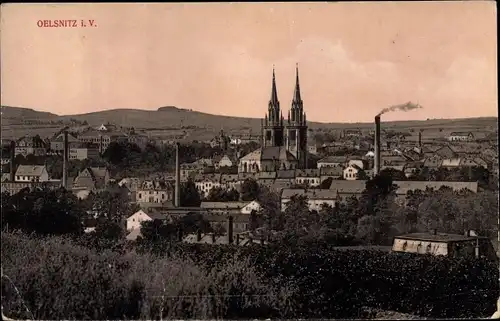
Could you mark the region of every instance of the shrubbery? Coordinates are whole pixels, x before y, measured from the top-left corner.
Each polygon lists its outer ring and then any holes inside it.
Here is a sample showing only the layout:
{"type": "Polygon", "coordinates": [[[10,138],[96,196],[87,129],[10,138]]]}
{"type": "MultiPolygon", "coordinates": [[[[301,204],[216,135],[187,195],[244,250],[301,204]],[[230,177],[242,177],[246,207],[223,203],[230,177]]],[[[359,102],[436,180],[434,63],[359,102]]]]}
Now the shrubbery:
{"type": "MultiPolygon", "coordinates": [[[[494,312],[498,289],[498,271],[495,264],[483,260],[405,255],[372,251],[338,251],[325,242],[314,241],[293,245],[252,246],[248,247],[203,245],[173,244],[154,255],[131,250],[120,253],[108,250],[97,252],[76,245],[64,237],[42,238],[13,233],[2,233],[2,259],[5,272],[19,288],[24,299],[36,318],[47,319],[76,319],[82,318],[105,319],[158,319],[162,313],[163,318],[346,318],[359,317],[363,307],[386,309],[432,317],[485,317],[494,312]]],[[[7,310],[10,316],[16,315],[15,311],[7,310]]]]}

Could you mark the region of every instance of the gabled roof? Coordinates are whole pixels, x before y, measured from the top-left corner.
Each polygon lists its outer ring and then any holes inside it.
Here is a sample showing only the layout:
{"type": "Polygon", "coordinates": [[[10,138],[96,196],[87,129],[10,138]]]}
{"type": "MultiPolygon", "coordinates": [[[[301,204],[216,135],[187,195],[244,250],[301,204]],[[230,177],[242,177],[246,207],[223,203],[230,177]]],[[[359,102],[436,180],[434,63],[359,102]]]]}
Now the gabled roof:
{"type": "Polygon", "coordinates": [[[241,209],[250,203],[251,202],[245,202],[234,201],[230,202],[202,202],[200,206],[200,207],[208,210],[211,209],[241,209]]]}
{"type": "Polygon", "coordinates": [[[216,173],[214,174],[197,174],[195,177],[194,181],[197,182],[201,182],[205,181],[221,183],[221,175],[220,173],[216,173]]]}
{"type": "Polygon", "coordinates": [[[450,136],[467,136],[473,133],[470,132],[452,132],[451,131],[450,136]]]}
{"type": "Polygon", "coordinates": [[[444,242],[446,243],[451,242],[469,241],[473,240],[482,239],[485,237],[473,236],[469,236],[457,234],[439,233],[435,234],[429,233],[412,233],[410,234],[403,235],[395,237],[398,239],[411,240],[425,241],[444,242]]]}
{"type": "Polygon", "coordinates": [[[320,172],[321,176],[342,176],[343,174],[343,168],[341,167],[321,167],[320,172]]]}
{"type": "Polygon", "coordinates": [[[272,146],[270,147],[265,147],[261,149],[261,160],[267,160],[296,161],[296,159],[286,148],[277,146],[272,146]]]}
{"type": "Polygon", "coordinates": [[[342,193],[360,193],[365,189],[366,185],[366,181],[364,180],[333,180],[330,189],[334,189],[337,190],[342,193]]]}
{"type": "Polygon", "coordinates": [[[320,175],[320,170],[318,169],[297,169],[295,175],[297,177],[319,177],[320,175]]]}
{"type": "Polygon", "coordinates": [[[238,174],[221,174],[221,182],[222,184],[231,182],[235,182],[239,181],[238,176],[238,174]]]}
{"type": "Polygon", "coordinates": [[[348,157],[346,156],[328,156],[326,157],[321,159],[316,162],[318,163],[345,163],[348,161],[348,157]]]}
{"type": "Polygon", "coordinates": [[[443,159],[441,165],[441,166],[446,167],[457,167],[459,166],[461,162],[461,158],[451,158],[449,159],[443,159]]]}
{"type": "Polygon", "coordinates": [[[289,199],[294,196],[304,196],[311,200],[334,200],[338,199],[338,195],[337,190],[325,189],[307,189],[309,190],[301,189],[290,189],[286,188],[288,189],[283,189],[281,196],[282,199],[289,199]]]}
{"type": "Polygon", "coordinates": [[[398,186],[396,193],[399,194],[405,194],[409,191],[421,190],[425,191],[427,187],[436,190],[440,189],[442,187],[447,187],[451,188],[456,191],[463,189],[468,189],[473,192],[477,192],[478,188],[478,182],[462,182],[440,181],[395,181],[392,183],[398,186]]]}
{"type": "Polygon", "coordinates": [[[46,169],[44,165],[19,165],[16,172],[16,176],[41,176],[45,169],[46,172],[46,169]]]}
{"type": "Polygon", "coordinates": [[[279,179],[294,179],[295,177],[295,170],[279,170],[277,171],[276,172],[276,178],[279,179]]]}

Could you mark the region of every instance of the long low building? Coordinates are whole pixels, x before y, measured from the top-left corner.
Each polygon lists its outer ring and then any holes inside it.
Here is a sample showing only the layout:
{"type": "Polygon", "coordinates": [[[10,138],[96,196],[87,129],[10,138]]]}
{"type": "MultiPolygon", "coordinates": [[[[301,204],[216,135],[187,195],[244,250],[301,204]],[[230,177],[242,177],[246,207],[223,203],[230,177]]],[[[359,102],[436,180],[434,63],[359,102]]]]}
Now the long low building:
{"type": "MultiPolygon", "coordinates": [[[[293,196],[304,196],[308,198],[309,209],[319,211],[324,203],[334,207],[337,202],[341,202],[352,196],[359,198],[365,189],[366,181],[356,180],[350,181],[342,180],[333,181],[329,189],[298,189],[284,188],[281,194],[281,207],[284,212],[288,202],[290,202],[293,196]]],[[[398,201],[404,201],[408,192],[419,190],[425,191],[428,187],[436,190],[442,187],[448,187],[456,191],[467,189],[475,193],[478,191],[478,182],[459,182],[437,181],[395,181],[392,183],[398,186],[395,192],[398,201]]]]}

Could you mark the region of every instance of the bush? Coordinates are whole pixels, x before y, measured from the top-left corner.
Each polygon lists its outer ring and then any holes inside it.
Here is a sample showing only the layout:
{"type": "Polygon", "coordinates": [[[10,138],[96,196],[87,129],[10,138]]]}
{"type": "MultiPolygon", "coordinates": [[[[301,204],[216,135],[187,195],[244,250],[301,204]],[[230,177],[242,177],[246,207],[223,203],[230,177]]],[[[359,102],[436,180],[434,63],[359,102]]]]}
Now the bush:
{"type": "MultiPolygon", "coordinates": [[[[225,263],[223,269],[218,268],[208,269],[199,266],[192,261],[175,254],[165,258],[159,258],[146,254],[138,254],[132,251],[122,255],[107,249],[99,253],[73,244],[69,238],[27,236],[20,233],[2,233],[2,258],[5,272],[19,289],[24,300],[36,319],[158,319],[162,313],[163,318],[220,318],[232,316],[241,316],[242,311],[251,312],[255,317],[259,317],[261,313],[270,311],[272,306],[277,306],[279,292],[270,290],[261,280],[248,260],[235,257],[225,263]]],[[[13,309],[14,305],[4,303],[5,314],[10,316],[27,317],[21,309],[13,309]]],[[[6,302],[14,302],[14,296],[6,302]]]]}
{"type": "MultiPolygon", "coordinates": [[[[162,251],[159,243],[155,244],[156,255],[129,250],[119,253],[105,249],[98,252],[73,244],[68,238],[60,237],[43,238],[15,233],[2,233],[2,258],[5,273],[12,279],[36,318],[45,319],[124,319],[193,318],[360,318],[365,307],[414,314],[426,317],[459,318],[483,317],[494,313],[498,292],[498,271],[495,263],[483,260],[387,253],[376,251],[344,251],[335,249],[329,243],[312,240],[297,244],[241,247],[232,245],[209,245],[172,243],[162,251]]],[[[4,306],[8,316],[18,315],[22,310],[11,305],[4,306]]]]}

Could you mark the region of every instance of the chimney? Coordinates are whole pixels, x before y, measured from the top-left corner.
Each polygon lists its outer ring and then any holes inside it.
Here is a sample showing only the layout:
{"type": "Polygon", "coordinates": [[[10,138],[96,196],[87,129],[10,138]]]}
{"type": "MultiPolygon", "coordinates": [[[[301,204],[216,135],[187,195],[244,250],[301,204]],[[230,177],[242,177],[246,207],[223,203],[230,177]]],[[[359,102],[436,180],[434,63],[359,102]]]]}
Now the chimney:
{"type": "Polygon", "coordinates": [[[182,228],[179,228],[178,231],[178,241],[181,242],[182,242],[183,238],[183,233],[182,228]]]}
{"type": "Polygon", "coordinates": [[[233,242],[233,217],[229,215],[227,224],[228,224],[227,228],[228,234],[228,244],[232,244],[233,242]]]}
{"type": "Polygon", "coordinates": [[[374,157],[374,168],[373,172],[374,176],[378,175],[380,171],[380,117],[378,114],[375,118],[375,125],[374,152],[375,156],[374,157]]]}
{"type": "Polygon", "coordinates": [[[465,236],[470,237],[471,235],[470,230],[465,230],[464,233],[465,236]]]}
{"type": "Polygon", "coordinates": [[[68,151],[69,148],[68,143],[68,133],[65,129],[64,133],[63,146],[63,171],[62,184],[63,188],[68,189],[67,183],[68,179],[68,151]]]}
{"type": "Polygon", "coordinates": [[[12,140],[10,144],[10,150],[11,148],[10,154],[10,181],[13,182],[15,181],[15,173],[16,169],[15,162],[15,148],[16,144],[14,140],[12,140]]]}
{"type": "Polygon", "coordinates": [[[215,233],[212,233],[211,236],[213,245],[214,244],[216,243],[216,237],[215,233]]]}
{"type": "Polygon", "coordinates": [[[240,241],[240,234],[236,234],[236,245],[239,245],[240,241]]]}
{"type": "Polygon", "coordinates": [[[176,149],[175,153],[176,157],[175,172],[175,195],[174,206],[176,207],[180,207],[180,173],[179,154],[179,143],[176,143],[176,149]]]}
{"type": "Polygon", "coordinates": [[[433,235],[437,235],[437,229],[433,229],[432,232],[433,235]]]}
{"type": "Polygon", "coordinates": [[[420,149],[422,146],[422,133],[423,132],[419,131],[418,140],[418,145],[420,149]]]}
{"type": "Polygon", "coordinates": [[[201,229],[198,229],[197,232],[197,242],[200,242],[202,237],[201,229]]]}

